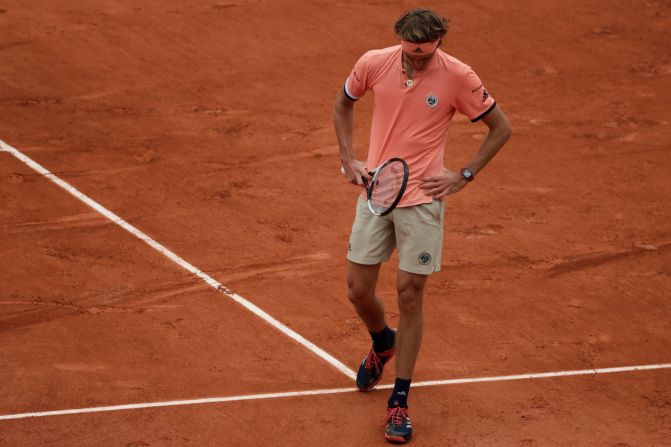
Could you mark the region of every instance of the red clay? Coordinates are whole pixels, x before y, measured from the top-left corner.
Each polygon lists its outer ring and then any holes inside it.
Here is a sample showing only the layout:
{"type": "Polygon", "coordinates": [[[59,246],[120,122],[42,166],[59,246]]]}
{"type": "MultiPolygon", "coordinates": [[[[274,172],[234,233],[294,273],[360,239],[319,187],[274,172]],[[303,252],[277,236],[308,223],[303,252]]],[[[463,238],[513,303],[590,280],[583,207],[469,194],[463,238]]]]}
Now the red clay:
{"type": "MultiPolygon", "coordinates": [[[[357,190],[341,178],[329,109],[336,91],[362,51],[396,43],[390,26],[407,5],[395,2],[189,1],[140,2],[116,1],[58,3],[44,1],[0,3],[0,137],[355,369],[369,342],[344,293],[345,253],[357,190]]],[[[443,49],[473,66],[513,122],[514,138],[471,186],[448,201],[443,271],[431,277],[426,303],[426,335],[417,367],[416,381],[671,362],[671,266],[669,121],[671,6],[666,2],[547,1],[477,2],[425,2],[453,20],[443,49]]],[[[6,154],[0,152],[0,385],[0,415],[99,405],[353,386],[349,379],[6,154]]],[[[671,446],[671,372],[658,371],[416,389],[410,397],[415,446],[671,446]]],[[[382,445],[385,392],[381,391],[0,422],[0,445],[382,445]]],[[[451,128],[446,164],[457,169],[476,149],[485,128],[460,119],[451,128]]],[[[356,147],[365,151],[371,101],[367,97],[357,109],[356,147]]],[[[384,267],[380,290],[394,324],[394,262],[384,267]]],[[[393,367],[382,382],[393,379],[393,367]]]]}

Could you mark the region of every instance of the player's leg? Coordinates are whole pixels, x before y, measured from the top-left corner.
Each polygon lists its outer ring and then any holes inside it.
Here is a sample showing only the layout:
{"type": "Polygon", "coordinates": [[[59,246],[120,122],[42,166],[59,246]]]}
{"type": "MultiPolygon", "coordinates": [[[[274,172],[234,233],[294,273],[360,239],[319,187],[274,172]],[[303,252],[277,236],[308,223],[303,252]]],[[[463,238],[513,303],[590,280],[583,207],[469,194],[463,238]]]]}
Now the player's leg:
{"type": "Polygon", "coordinates": [[[348,296],[359,316],[364,323],[370,334],[372,341],[372,347],[359,366],[356,381],[357,387],[362,391],[367,391],[373,388],[381,378],[385,364],[390,360],[394,353],[395,334],[387,325],[385,320],[383,303],[375,293],[375,288],[380,267],[380,264],[372,265],[363,265],[350,262],[348,268],[348,296]]]}
{"type": "Polygon", "coordinates": [[[429,275],[440,268],[440,260],[442,249],[444,204],[441,200],[427,204],[394,210],[394,221],[399,257],[399,268],[397,279],[398,304],[400,317],[396,341],[397,367],[395,383],[388,402],[385,439],[401,443],[409,441],[412,436],[412,428],[408,412],[408,400],[411,382],[423,335],[423,315],[422,308],[425,285],[429,275]]]}
{"type": "Polygon", "coordinates": [[[365,200],[359,198],[348,251],[348,272],[347,281],[349,298],[370,334],[373,346],[360,364],[356,381],[357,387],[362,391],[367,391],[373,388],[380,380],[384,366],[393,355],[395,334],[385,323],[383,303],[375,294],[377,280],[381,263],[389,259],[395,243],[393,224],[388,218],[373,215],[368,208],[365,200]]]}

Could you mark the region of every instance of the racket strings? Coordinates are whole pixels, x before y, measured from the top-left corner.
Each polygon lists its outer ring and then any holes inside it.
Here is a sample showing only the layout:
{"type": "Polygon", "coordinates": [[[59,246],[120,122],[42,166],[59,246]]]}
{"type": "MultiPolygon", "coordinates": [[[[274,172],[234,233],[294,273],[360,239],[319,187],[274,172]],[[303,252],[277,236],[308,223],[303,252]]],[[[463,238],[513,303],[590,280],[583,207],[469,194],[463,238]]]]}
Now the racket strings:
{"type": "Polygon", "coordinates": [[[382,167],[373,178],[371,188],[370,205],[376,213],[383,213],[392,206],[401,192],[403,187],[405,174],[404,165],[400,162],[396,163],[391,163],[382,167]]]}

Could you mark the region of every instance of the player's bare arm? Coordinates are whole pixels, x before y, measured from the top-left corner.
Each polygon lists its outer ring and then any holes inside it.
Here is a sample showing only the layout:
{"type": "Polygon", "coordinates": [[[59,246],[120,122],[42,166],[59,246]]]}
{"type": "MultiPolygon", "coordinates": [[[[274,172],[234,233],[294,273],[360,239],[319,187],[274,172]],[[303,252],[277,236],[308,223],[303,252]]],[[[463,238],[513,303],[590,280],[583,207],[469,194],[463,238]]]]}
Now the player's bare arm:
{"type": "Polygon", "coordinates": [[[344,94],[344,89],[340,87],[334,101],[333,115],[334,122],[339,148],[341,163],[348,181],[354,184],[362,185],[362,177],[366,179],[370,178],[364,162],[355,158],[352,141],[352,137],[354,122],[354,102],[344,94]]]}
{"type": "MultiPolygon", "coordinates": [[[[465,167],[471,171],[474,175],[481,171],[484,167],[496,154],[503,146],[510,137],[512,133],[512,129],[509,121],[507,117],[500,107],[496,106],[492,111],[482,118],[482,121],[489,129],[487,136],[480,147],[478,151],[465,167]]],[[[455,193],[464,188],[468,182],[461,174],[445,169],[441,175],[423,178],[421,183],[420,188],[424,189],[425,193],[435,199],[440,199],[447,195],[455,193]]]]}

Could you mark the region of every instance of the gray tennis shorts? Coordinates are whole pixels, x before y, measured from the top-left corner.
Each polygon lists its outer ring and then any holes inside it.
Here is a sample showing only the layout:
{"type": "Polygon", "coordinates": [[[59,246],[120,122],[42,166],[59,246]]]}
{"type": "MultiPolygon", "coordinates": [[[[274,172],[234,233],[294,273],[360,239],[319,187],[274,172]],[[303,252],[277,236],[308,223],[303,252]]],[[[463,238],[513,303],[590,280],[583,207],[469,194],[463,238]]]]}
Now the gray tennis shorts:
{"type": "Polygon", "coordinates": [[[395,209],[387,216],[377,216],[371,213],[364,198],[359,195],[355,218],[349,243],[347,260],[358,264],[373,265],[388,261],[395,246],[398,250],[399,260],[399,269],[412,273],[427,275],[440,270],[443,237],[444,215],[444,200],[435,200],[430,203],[395,209]]]}

